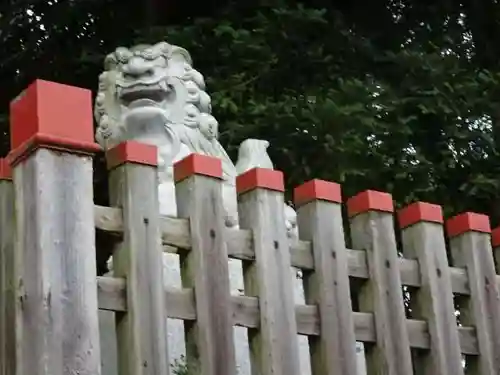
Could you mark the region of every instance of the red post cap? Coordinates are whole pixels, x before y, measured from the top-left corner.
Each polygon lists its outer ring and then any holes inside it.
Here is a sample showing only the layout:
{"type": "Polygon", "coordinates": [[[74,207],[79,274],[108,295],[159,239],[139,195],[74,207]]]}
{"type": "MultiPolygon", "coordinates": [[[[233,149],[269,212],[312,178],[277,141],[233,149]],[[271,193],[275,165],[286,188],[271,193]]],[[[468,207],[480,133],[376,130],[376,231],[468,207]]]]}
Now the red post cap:
{"type": "Polygon", "coordinates": [[[403,229],[413,225],[420,222],[426,222],[443,223],[443,219],[442,208],[438,205],[422,202],[416,202],[402,209],[398,213],[398,218],[400,226],[403,229]]]}
{"type": "Polygon", "coordinates": [[[366,190],[351,198],[347,202],[348,216],[353,217],[359,214],[364,213],[369,211],[394,212],[393,201],[392,197],[390,194],[382,192],[370,190],[366,190]]]}
{"type": "Polygon", "coordinates": [[[500,227],[497,227],[491,231],[491,246],[496,247],[500,247],[500,227]]]}
{"type": "Polygon", "coordinates": [[[258,168],[254,168],[236,177],[236,185],[237,193],[241,194],[258,188],[284,192],[284,182],[283,173],[280,171],[270,169],[258,168]]]}
{"type": "Polygon", "coordinates": [[[176,183],[194,175],[202,175],[222,179],[223,175],[222,165],[222,161],[218,158],[213,157],[200,154],[191,154],[174,164],[174,179],[176,183]]]}
{"type": "Polygon", "coordinates": [[[12,178],[12,171],[10,165],[7,160],[6,158],[0,158],[0,180],[11,180],[12,178]]]}
{"type": "Polygon", "coordinates": [[[458,236],[467,232],[471,232],[472,231],[476,232],[491,233],[490,221],[488,216],[481,214],[469,212],[466,212],[453,217],[446,221],[446,225],[447,233],[450,238],[458,236]]]}
{"type": "Polygon", "coordinates": [[[126,163],[132,163],[153,166],[158,166],[158,158],[157,147],[153,145],[132,141],[127,141],[119,144],[106,152],[106,156],[107,168],[110,170],[126,163]]]}
{"type": "Polygon", "coordinates": [[[90,90],[42,80],[36,80],[16,98],[10,104],[10,120],[11,146],[12,152],[8,159],[12,163],[17,162],[38,147],[43,146],[50,148],[64,150],[70,150],[88,153],[93,153],[101,149],[94,141],[94,135],[91,94],[90,90]]]}
{"type": "Polygon", "coordinates": [[[500,247],[500,227],[497,227],[491,231],[491,233],[492,247],[497,248],[495,247],[500,247]]]}
{"type": "Polygon", "coordinates": [[[341,187],[339,184],[318,179],[314,179],[307,182],[299,186],[294,189],[294,202],[296,206],[303,205],[311,201],[316,200],[322,200],[337,203],[341,203],[342,200],[341,195],[341,187]]]}

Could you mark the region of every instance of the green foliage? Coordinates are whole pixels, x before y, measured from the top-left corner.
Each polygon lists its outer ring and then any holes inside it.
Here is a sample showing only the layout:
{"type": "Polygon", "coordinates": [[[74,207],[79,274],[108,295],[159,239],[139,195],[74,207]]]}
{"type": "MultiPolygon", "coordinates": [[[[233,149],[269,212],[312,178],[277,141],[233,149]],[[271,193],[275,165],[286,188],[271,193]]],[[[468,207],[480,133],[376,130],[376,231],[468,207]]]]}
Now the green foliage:
{"type": "MultiPolygon", "coordinates": [[[[0,61],[0,70],[4,87],[0,96],[4,115],[9,100],[36,76],[95,89],[104,55],[117,45],[166,39],[187,48],[193,56],[195,67],[205,75],[215,114],[221,124],[221,140],[234,158],[240,142],[247,137],[268,139],[271,143],[270,154],[277,167],[285,172],[289,188],[311,178],[322,178],[342,183],[345,196],[350,196],[364,189],[377,189],[392,192],[399,206],[417,199],[443,204],[447,215],[468,209],[493,215],[494,222],[499,222],[499,155],[500,143],[498,102],[500,74],[496,37],[500,34],[498,11],[491,1],[481,0],[479,6],[441,1],[432,3],[380,1],[376,2],[311,0],[306,2],[267,0],[251,2],[227,2],[167,26],[162,22],[145,29],[141,14],[112,0],[101,2],[75,2],[41,3],[31,6],[46,27],[44,32],[24,14],[1,10],[0,26],[5,43],[4,55],[9,57],[0,61]],[[9,23],[17,13],[18,23],[9,23]]],[[[97,201],[105,198],[105,188],[96,188],[97,201]]],[[[6,137],[0,145],[8,146],[6,137]]],[[[99,171],[97,180],[104,178],[99,171]]]]}
{"type": "Polygon", "coordinates": [[[493,125],[497,102],[493,101],[500,77],[499,72],[479,68],[470,57],[470,45],[465,42],[449,43],[463,38],[464,28],[442,37],[446,30],[434,29],[434,41],[425,30],[415,30],[415,36],[403,45],[382,49],[378,40],[347,25],[345,16],[334,9],[318,9],[281,1],[268,1],[263,5],[239,7],[233,4],[225,9],[217,18],[201,18],[188,25],[154,29],[138,39],[161,39],[165,37],[191,51],[197,68],[206,75],[217,118],[223,125],[222,139],[233,156],[240,142],[246,137],[264,137],[272,142],[271,155],[277,166],[286,172],[290,187],[310,178],[322,178],[341,182],[347,196],[368,188],[391,191],[400,205],[418,199],[443,204],[448,214],[467,209],[491,213],[491,201],[498,198],[498,159],[493,125]]]}
{"type": "Polygon", "coordinates": [[[172,375],[195,375],[199,374],[198,367],[194,365],[189,361],[188,362],[186,358],[183,354],[179,357],[181,358],[175,359],[173,364],[171,364],[172,371],[172,375]]]}
{"type": "Polygon", "coordinates": [[[175,375],[190,375],[188,371],[188,366],[186,363],[184,356],[180,356],[182,357],[179,359],[175,359],[174,363],[171,365],[172,369],[172,374],[175,375]]]}

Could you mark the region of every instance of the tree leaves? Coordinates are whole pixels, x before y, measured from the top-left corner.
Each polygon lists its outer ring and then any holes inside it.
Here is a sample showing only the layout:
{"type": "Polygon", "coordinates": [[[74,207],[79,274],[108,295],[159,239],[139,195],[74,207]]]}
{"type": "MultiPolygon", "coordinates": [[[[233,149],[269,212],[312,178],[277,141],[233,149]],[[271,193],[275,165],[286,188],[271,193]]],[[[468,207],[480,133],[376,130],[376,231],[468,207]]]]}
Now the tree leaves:
{"type": "MultiPolygon", "coordinates": [[[[475,11],[454,3],[438,1],[431,5],[420,2],[333,2],[318,0],[302,3],[280,0],[226,3],[199,17],[187,18],[179,24],[144,27],[139,12],[114,0],[100,2],[76,2],[38,3],[30,7],[42,20],[34,21],[24,13],[22,7],[2,10],[0,38],[5,38],[4,58],[0,59],[0,67],[4,89],[0,96],[5,114],[9,101],[32,79],[39,77],[95,89],[104,55],[118,45],[167,40],[191,51],[196,68],[205,75],[215,114],[220,123],[222,141],[234,158],[240,142],[246,138],[265,138],[271,142],[270,153],[277,167],[285,172],[288,186],[292,187],[310,178],[321,178],[341,182],[346,197],[368,188],[390,191],[400,205],[416,199],[444,204],[446,212],[470,210],[494,214],[497,221],[500,217],[491,207],[500,197],[498,186],[500,134],[498,127],[498,106],[500,66],[489,58],[496,43],[491,43],[486,51],[486,43],[473,43],[477,39],[486,40],[475,11]]],[[[3,143],[7,152],[7,134],[3,143]]],[[[7,129],[7,121],[0,122],[7,129]]]]}
{"type": "Polygon", "coordinates": [[[186,46],[192,53],[198,68],[208,77],[209,89],[213,96],[215,113],[224,128],[223,139],[233,157],[240,141],[248,137],[262,137],[271,141],[270,153],[277,166],[285,171],[291,186],[313,177],[335,180],[343,183],[346,196],[367,188],[390,190],[399,202],[421,199],[445,204],[452,213],[464,209],[483,209],[484,205],[475,200],[494,199],[498,194],[493,187],[498,178],[485,168],[484,159],[489,155],[496,155],[491,126],[475,129],[472,124],[492,112],[495,105],[488,94],[494,91],[498,83],[498,74],[473,65],[466,49],[449,52],[451,42],[461,39],[465,29],[452,26],[449,20],[445,27],[434,19],[424,25],[403,22],[405,10],[397,10],[403,15],[399,22],[385,26],[387,32],[374,38],[361,30],[368,25],[352,24],[334,8],[320,9],[271,0],[263,6],[247,7],[244,17],[233,7],[225,8],[220,19],[205,19],[189,29],[172,27],[165,32],[173,42],[186,46]],[[387,42],[392,38],[400,38],[387,31],[390,27],[405,29],[410,41],[404,45],[387,42]],[[467,200],[460,195],[467,191],[467,200]]]}

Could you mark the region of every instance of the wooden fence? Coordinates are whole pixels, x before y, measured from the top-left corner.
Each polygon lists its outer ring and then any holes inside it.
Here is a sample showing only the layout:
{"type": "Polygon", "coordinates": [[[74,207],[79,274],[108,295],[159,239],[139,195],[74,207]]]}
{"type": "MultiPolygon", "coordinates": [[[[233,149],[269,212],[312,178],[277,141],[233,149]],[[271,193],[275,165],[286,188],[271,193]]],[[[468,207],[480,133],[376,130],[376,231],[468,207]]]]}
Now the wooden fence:
{"type": "Polygon", "coordinates": [[[248,327],[253,372],[260,375],[300,375],[297,334],[309,336],[313,375],[358,375],[355,341],[365,342],[368,374],[408,375],[413,374],[500,374],[500,297],[494,255],[500,248],[500,231],[491,232],[487,216],[467,212],[444,222],[440,206],[417,202],[397,213],[403,240],[403,257],[399,257],[394,231],[393,202],[390,194],[368,190],[347,201],[353,250],[345,247],[340,185],[315,179],[295,189],[300,241],[290,248],[285,229],[283,207],[283,177],[281,171],[254,169],[237,178],[240,230],[229,230],[223,225],[221,161],[201,155],[191,155],[174,166],[179,218],[158,216],[156,147],[132,142],[123,143],[107,153],[109,171],[111,207],[94,206],[92,182],[92,154],[99,149],[94,145],[90,94],[87,90],[38,80],[11,104],[11,154],[0,163],[0,283],[0,359],[2,375],[99,375],[101,362],[98,326],[98,308],[116,312],[119,375],[169,375],[165,316],[185,320],[187,358],[202,375],[235,375],[236,369],[232,326],[248,327]],[[115,233],[114,277],[96,277],[94,228],[115,233]],[[183,289],[162,289],[161,251],[180,254],[183,289]],[[228,257],[244,261],[245,296],[231,296],[229,292],[228,257]],[[303,269],[306,305],[295,306],[291,282],[291,265],[303,269]],[[405,311],[402,288],[408,286],[411,296],[411,317],[405,311]],[[450,250],[447,254],[443,223],[450,241],[450,250]],[[460,312],[460,326],[456,320],[454,299],[460,312]],[[463,355],[467,357],[467,369],[462,368],[463,355]],[[360,308],[353,312],[351,297],[360,308]]]}

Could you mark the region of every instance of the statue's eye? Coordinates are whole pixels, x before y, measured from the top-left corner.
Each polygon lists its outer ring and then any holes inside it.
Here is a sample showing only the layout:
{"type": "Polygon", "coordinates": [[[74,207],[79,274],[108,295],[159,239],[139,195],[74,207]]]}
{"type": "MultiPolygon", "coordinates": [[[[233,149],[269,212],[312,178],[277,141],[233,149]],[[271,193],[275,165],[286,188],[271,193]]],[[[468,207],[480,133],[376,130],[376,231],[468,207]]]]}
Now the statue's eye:
{"type": "Polygon", "coordinates": [[[120,49],[118,50],[117,50],[115,54],[116,54],[117,61],[122,64],[123,64],[127,63],[131,55],[129,51],[128,50],[120,49]]]}

